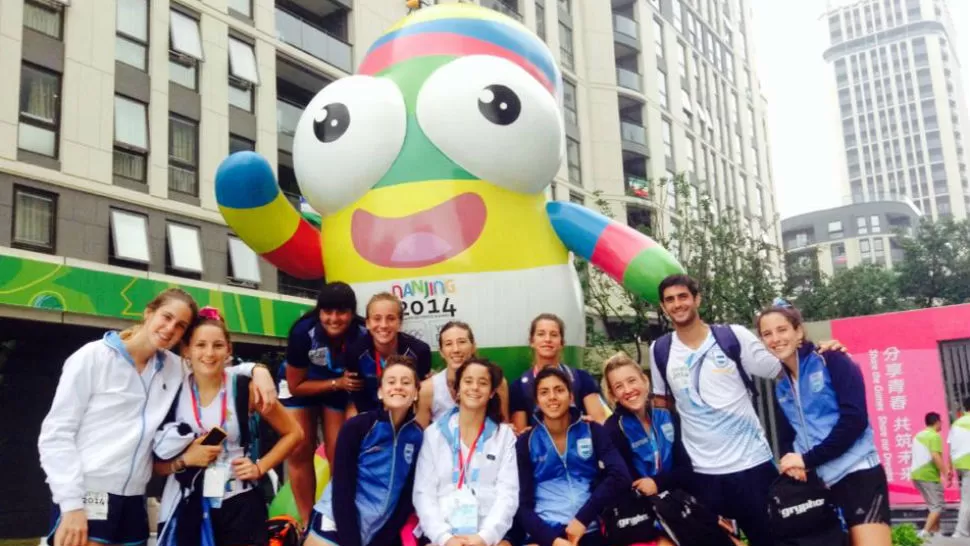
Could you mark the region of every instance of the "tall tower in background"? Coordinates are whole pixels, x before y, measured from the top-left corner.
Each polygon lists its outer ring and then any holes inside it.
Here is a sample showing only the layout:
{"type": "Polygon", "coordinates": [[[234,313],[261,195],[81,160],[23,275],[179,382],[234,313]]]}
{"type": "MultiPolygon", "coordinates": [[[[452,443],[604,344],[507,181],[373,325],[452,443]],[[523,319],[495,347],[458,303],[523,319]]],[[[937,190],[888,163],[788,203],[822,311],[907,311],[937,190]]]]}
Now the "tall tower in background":
{"type": "Polygon", "coordinates": [[[825,60],[834,66],[846,167],[843,180],[843,193],[850,202],[908,198],[927,216],[965,218],[970,210],[970,186],[963,132],[968,126],[967,106],[960,75],[960,60],[956,51],[952,22],[946,0],[863,0],[854,2],[831,2],[826,15],[831,46],[824,53],[825,60]]]}

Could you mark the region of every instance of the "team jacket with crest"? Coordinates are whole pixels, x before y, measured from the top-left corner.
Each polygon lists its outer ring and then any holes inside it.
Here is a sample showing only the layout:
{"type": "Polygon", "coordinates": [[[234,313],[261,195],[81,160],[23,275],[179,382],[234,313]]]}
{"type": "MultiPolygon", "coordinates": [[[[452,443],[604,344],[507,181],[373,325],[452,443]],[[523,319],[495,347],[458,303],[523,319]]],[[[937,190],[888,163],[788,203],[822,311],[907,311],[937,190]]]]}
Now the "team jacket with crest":
{"type": "Polygon", "coordinates": [[[814,471],[830,487],[850,473],[875,467],[880,464],[867,414],[864,380],[860,369],[848,356],[836,351],[829,351],[823,356],[818,353],[815,344],[805,343],[799,349],[799,376],[794,383],[786,367],[784,377],[776,383],[776,402],[786,419],[778,419],[779,446],[783,453],[796,452],[801,454],[807,468],[814,471]]]}
{"type": "Polygon", "coordinates": [[[624,491],[629,489],[632,480],[619,453],[614,447],[603,426],[582,420],[578,409],[570,408],[571,423],[568,430],[565,454],[559,453],[548,430],[538,417],[536,427],[518,438],[516,447],[520,481],[517,520],[528,537],[527,543],[550,544],[557,538],[564,538],[565,527],[574,518],[587,527],[587,532],[598,532],[595,524],[600,513],[624,491]]]}
{"type": "Polygon", "coordinates": [[[685,483],[692,470],[690,460],[680,438],[680,426],[676,416],[666,409],[656,408],[651,409],[651,428],[649,432],[643,427],[639,419],[622,406],[618,404],[613,415],[608,418],[604,425],[614,445],[626,464],[629,472],[634,480],[646,477],[652,478],[657,485],[659,491],[675,488],[685,483]]]}
{"type": "Polygon", "coordinates": [[[412,491],[414,480],[414,471],[423,439],[423,431],[410,414],[396,432],[386,410],[375,410],[353,417],[343,425],[338,436],[333,468],[338,469],[314,510],[323,516],[325,526],[335,526],[341,546],[392,544],[412,510],[412,491]]]}

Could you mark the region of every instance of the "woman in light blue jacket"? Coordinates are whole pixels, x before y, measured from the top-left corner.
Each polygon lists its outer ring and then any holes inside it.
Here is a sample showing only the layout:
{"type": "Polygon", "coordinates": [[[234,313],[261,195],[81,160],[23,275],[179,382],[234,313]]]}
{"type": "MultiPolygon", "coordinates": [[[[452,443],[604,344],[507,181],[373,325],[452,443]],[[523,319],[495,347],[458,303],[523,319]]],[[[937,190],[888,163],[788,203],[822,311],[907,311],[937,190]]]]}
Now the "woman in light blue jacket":
{"type": "Polygon", "coordinates": [[[800,314],[788,304],[770,307],[758,316],[757,329],[766,347],[782,362],[784,373],[776,385],[776,401],[778,412],[785,417],[778,420],[778,436],[782,457],[780,465],[782,472],[804,481],[808,470],[813,472],[830,488],[833,500],[841,509],[854,546],[891,546],[891,537],[887,479],[877,453],[868,419],[864,382],[860,368],[846,355],[837,351],[819,352],[816,346],[806,339],[800,314]]]}

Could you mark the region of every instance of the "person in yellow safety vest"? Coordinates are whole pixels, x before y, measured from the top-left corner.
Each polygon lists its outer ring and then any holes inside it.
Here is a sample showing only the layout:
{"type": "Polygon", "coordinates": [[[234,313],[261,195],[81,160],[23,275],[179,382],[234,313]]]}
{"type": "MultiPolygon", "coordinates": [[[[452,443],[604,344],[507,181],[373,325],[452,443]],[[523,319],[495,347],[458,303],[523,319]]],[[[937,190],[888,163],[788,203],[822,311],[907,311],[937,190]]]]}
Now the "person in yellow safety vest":
{"type": "Polygon", "coordinates": [[[948,437],[948,443],[950,447],[951,466],[959,477],[961,500],[957,524],[954,532],[953,537],[970,537],[970,396],[963,400],[962,407],[963,411],[961,416],[952,423],[948,437]]]}

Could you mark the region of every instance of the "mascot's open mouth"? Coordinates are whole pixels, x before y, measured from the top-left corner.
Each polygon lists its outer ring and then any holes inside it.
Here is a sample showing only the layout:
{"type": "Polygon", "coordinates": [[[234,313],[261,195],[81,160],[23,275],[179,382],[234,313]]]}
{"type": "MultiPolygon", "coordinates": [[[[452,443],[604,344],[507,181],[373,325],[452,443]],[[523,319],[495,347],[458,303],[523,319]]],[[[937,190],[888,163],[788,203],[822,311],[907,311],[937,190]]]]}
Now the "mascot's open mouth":
{"type": "Polygon", "coordinates": [[[432,208],[403,217],[395,218],[380,217],[360,209],[354,211],[351,224],[351,238],[356,251],[367,261],[382,267],[415,268],[436,264],[451,258],[464,251],[477,241],[485,226],[487,212],[485,204],[481,197],[474,193],[463,193],[432,208]]]}

